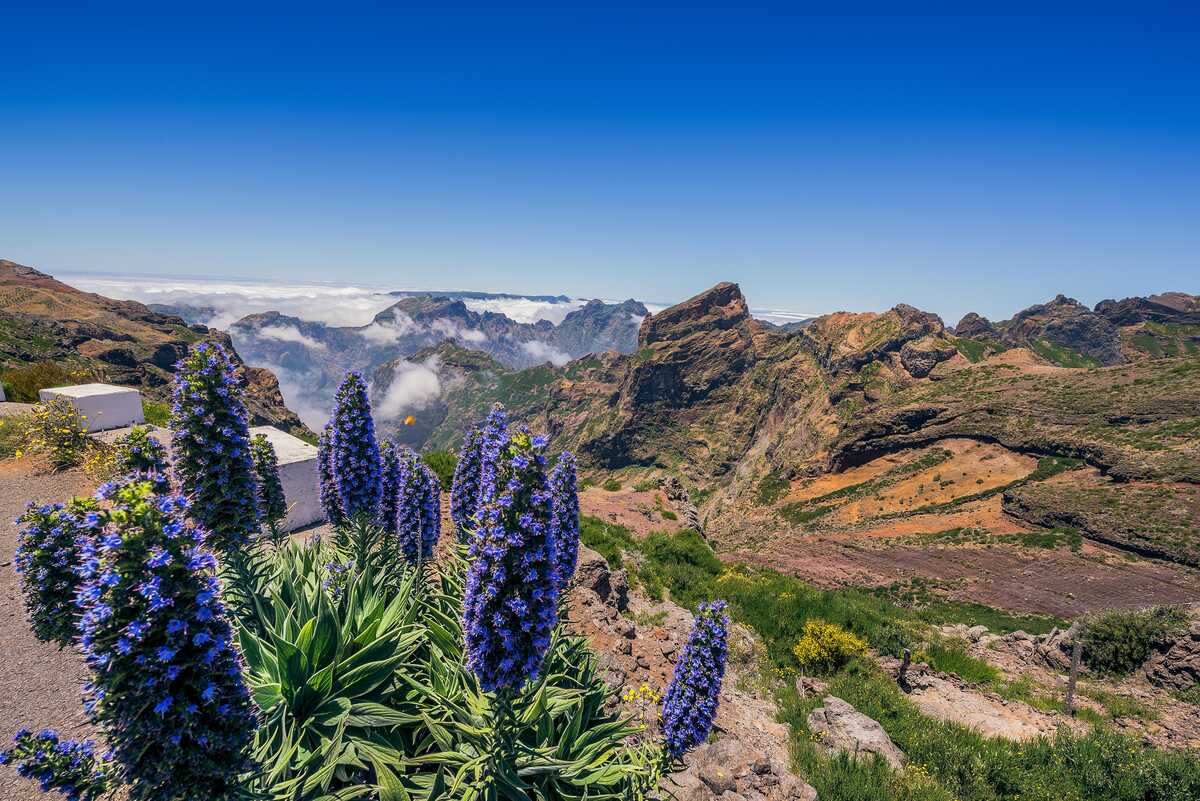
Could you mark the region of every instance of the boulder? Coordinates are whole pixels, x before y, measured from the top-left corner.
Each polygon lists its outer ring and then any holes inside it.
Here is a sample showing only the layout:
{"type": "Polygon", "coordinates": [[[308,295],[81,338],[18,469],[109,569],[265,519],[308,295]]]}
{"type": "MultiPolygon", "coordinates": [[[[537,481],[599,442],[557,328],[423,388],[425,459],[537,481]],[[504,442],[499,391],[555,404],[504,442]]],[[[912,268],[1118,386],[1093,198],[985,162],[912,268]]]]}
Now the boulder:
{"type": "Polygon", "coordinates": [[[708,801],[719,798],[725,801],[816,801],[817,795],[815,789],[791,773],[770,754],[738,739],[722,738],[715,742],[703,744],[686,756],[686,768],[673,776],[668,787],[680,801],[708,801]]]}
{"type": "Polygon", "coordinates": [[[1142,668],[1147,678],[1154,685],[1174,690],[1186,690],[1200,684],[1200,620],[1193,622],[1189,629],[1166,649],[1154,652],[1142,668]]]}
{"type": "Polygon", "coordinates": [[[907,758],[877,721],[859,712],[847,702],[834,696],[825,696],[822,707],[812,710],[807,721],[809,729],[831,753],[844,752],[855,758],[877,755],[883,759],[894,769],[902,769],[907,758]]]}
{"type": "MultiPolygon", "coordinates": [[[[628,606],[628,581],[624,570],[611,570],[605,558],[597,552],[585,546],[580,546],[574,582],[576,588],[593,592],[602,604],[612,607],[618,613],[627,611],[628,606]]],[[[628,637],[632,635],[621,631],[622,636],[628,637]]]]}
{"type": "Polygon", "coordinates": [[[672,475],[667,477],[662,484],[663,489],[672,506],[679,512],[680,520],[686,527],[691,528],[703,535],[704,529],[698,510],[683,484],[677,477],[672,475]]]}

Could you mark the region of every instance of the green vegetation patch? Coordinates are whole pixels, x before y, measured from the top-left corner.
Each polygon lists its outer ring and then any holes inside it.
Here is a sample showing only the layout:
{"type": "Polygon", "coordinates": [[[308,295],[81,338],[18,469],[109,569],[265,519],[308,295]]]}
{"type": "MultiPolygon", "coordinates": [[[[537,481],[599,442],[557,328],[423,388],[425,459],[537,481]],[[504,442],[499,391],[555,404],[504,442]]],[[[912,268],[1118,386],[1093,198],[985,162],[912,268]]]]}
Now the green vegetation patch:
{"type": "Polygon", "coordinates": [[[1113,611],[1092,618],[1084,622],[1079,636],[1083,644],[1082,657],[1084,664],[1098,673],[1115,676],[1127,675],[1140,667],[1157,646],[1169,643],[1188,623],[1187,615],[1177,607],[1165,606],[1139,611],[1113,611]]]}
{"type": "Polygon", "coordinates": [[[757,484],[753,502],[759,506],[770,506],[786,494],[790,485],[788,481],[777,473],[770,473],[761,477],[757,484]]]}
{"type": "Polygon", "coordinates": [[[454,472],[457,465],[457,458],[455,454],[446,450],[435,450],[422,453],[422,459],[425,463],[437,476],[444,491],[449,491],[452,486],[454,472]]]}
{"type": "Polygon", "coordinates": [[[1052,343],[1044,338],[1040,338],[1031,343],[1031,349],[1039,355],[1056,365],[1069,368],[1092,368],[1101,366],[1096,360],[1068,347],[1052,343]]]}

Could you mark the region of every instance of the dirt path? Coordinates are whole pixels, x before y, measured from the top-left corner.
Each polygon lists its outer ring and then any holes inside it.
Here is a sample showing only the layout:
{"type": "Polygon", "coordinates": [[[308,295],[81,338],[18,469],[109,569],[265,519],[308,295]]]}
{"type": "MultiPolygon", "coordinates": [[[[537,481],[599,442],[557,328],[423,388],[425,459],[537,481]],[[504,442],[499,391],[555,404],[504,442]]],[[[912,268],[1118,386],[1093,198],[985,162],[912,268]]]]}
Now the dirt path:
{"type": "MultiPolygon", "coordinates": [[[[25,614],[18,576],[13,562],[18,529],[14,522],[29,500],[44,502],[60,501],[92,490],[88,479],[77,471],[55,474],[46,473],[29,461],[0,460],[0,744],[7,746],[13,733],[23,726],[36,731],[42,728],[53,728],[70,737],[85,737],[89,731],[81,704],[81,688],[87,675],[82,658],[76,651],[38,642],[31,632],[25,614]]],[[[38,791],[35,783],[19,778],[11,767],[0,767],[0,801],[43,801],[48,797],[38,791]]]]}

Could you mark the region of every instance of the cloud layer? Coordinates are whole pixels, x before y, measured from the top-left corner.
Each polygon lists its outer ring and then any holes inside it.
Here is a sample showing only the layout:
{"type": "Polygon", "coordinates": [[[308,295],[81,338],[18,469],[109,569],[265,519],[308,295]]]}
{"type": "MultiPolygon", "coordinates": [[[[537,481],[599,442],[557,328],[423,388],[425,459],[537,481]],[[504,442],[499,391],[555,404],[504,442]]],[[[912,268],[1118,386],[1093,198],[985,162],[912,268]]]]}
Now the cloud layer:
{"type": "Polygon", "coordinates": [[[386,391],[383,398],[374,408],[375,416],[385,420],[394,419],[424,409],[440,396],[442,389],[438,373],[440,366],[440,359],[435,355],[422,362],[400,362],[386,391]]]}

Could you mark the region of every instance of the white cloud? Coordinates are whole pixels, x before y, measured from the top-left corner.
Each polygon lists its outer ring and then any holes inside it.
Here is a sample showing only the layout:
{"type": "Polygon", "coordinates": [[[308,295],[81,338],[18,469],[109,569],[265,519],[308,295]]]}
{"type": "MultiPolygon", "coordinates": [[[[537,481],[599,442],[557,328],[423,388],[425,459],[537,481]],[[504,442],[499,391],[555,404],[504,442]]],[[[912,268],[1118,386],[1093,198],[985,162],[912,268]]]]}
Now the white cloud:
{"type": "Polygon", "coordinates": [[[395,302],[395,298],[380,289],[359,285],[341,285],[310,283],[277,283],[196,279],[105,277],[81,274],[59,276],[77,288],[115,298],[135,300],[145,303],[178,304],[215,309],[215,314],[203,323],[222,329],[249,314],[274,311],[307,320],[342,326],[361,326],[370,323],[374,316],[395,302]]]}
{"type": "Polygon", "coordinates": [[[781,325],[793,322],[797,322],[821,316],[820,313],[815,313],[799,312],[781,309],[752,309],[748,310],[753,318],[781,325]]]}
{"type": "Polygon", "coordinates": [[[375,408],[375,414],[381,419],[394,419],[425,408],[440,396],[442,390],[441,383],[437,372],[440,367],[440,359],[435,355],[422,362],[399,362],[391,383],[385,391],[383,399],[375,408]]]}
{"type": "Polygon", "coordinates": [[[304,334],[295,326],[282,324],[262,327],[256,331],[258,337],[272,340],[297,343],[314,350],[327,350],[326,344],[316,340],[304,334]]]}
{"type": "Polygon", "coordinates": [[[311,389],[319,382],[319,378],[311,376],[304,372],[287,370],[278,365],[265,363],[258,366],[271,370],[277,377],[286,406],[294,412],[312,431],[320,431],[329,419],[331,408],[331,400],[327,403],[318,402],[311,389]]]}
{"type": "Polygon", "coordinates": [[[487,335],[481,330],[468,328],[452,320],[440,318],[433,321],[429,330],[439,333],[446,337],[451,337],[459,339],[465,342],[480,343],[487,341],[487,335]]]}
{"type": "Polygon", "coordinates": [[[502,313],[517,322],[532,323],[544,319],[557,325],[572,311],[586,305],[584,300],[571,300],[563,302],[540,301],[521,298],[496,298],[494,299],[472,299],[464,300],[464,304],[473,311],[480,313],[486,311],[502,313]]]}
{"type": "Polygon", "coordinates": [[[407,315],[398,309],[392,309],[392,322],[377,320],[367,327],[357,330],[359,335],[378,345],[392,344],[398,342],[401,338],[422,332],[422,328],[407,315]]]}
{"type": "Polygon", "coordinates": [[[521,343],[522,349],[531,356],[541,362],[548,361],[557,366],[562,366],[570,361],[570,355],[546,343],[536,340],[521,343]]]}

